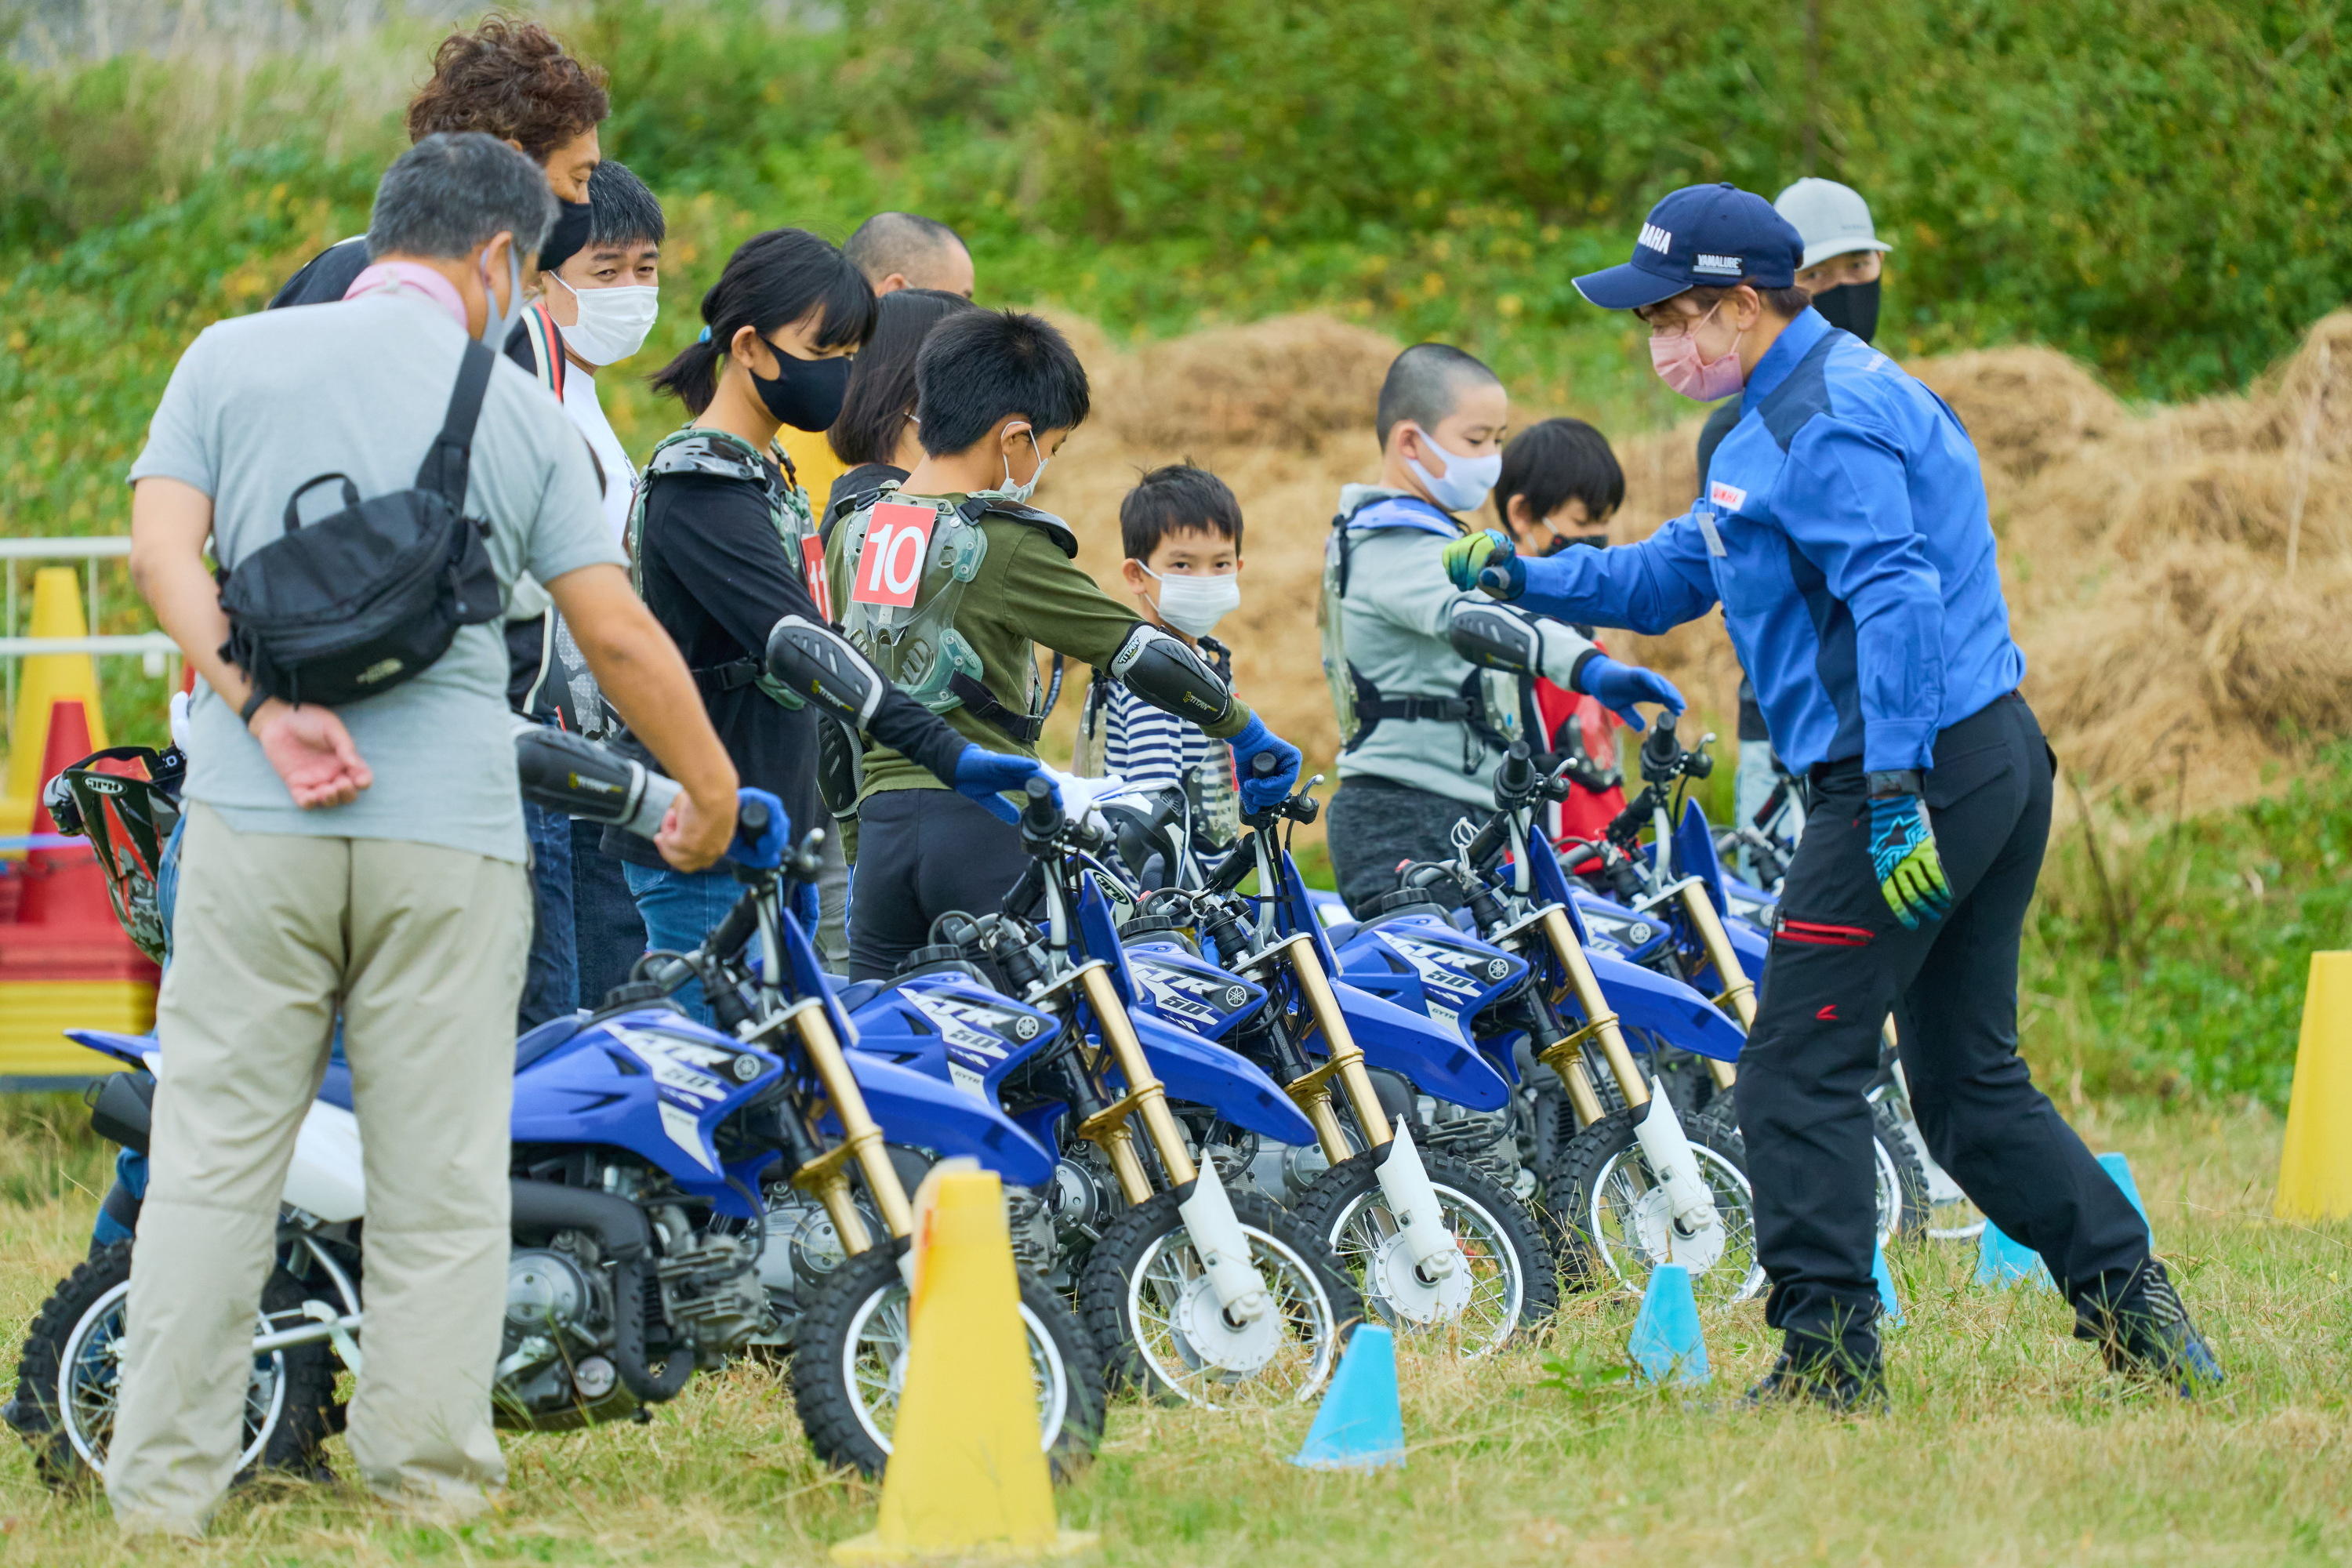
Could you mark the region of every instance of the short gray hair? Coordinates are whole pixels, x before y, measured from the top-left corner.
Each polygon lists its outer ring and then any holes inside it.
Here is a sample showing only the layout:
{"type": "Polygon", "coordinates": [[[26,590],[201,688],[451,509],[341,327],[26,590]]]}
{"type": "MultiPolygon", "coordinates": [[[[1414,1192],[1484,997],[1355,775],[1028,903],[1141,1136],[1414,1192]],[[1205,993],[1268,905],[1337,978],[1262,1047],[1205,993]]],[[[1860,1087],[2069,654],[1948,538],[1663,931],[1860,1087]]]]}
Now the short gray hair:
{"type": "Polygon", "coordinates": [[[1426,434],[1458,407],[1463,393],[1473,386],[1502,384],[1493,371],[1475,357],[1450,345],[1425,342],[1404,350],[1391,365],[1379,395],[1376,416],[1377,436],[1384,448],[1391,431],[1398,422],[1412,421],[1426,434]]]}
{"type": "Polygon", "coordinates": [[[952,250],[968,251],[968,247],[953,228],[937,220],[904,212],[892,211],[876,214],[861,224],[843,247],[844,253],[871,284],[877,285],[894,273],[907,277],[917,288],[936,286],[924,265],[952,250]]]}
{"type": "Polygon", "coordinates": [[[366,238],[371,259],[393,253],[443,259],[463,258],[501,232],[512,232],[520,257],[537,253],[556,215],[556,203],[542,169],[523,153],[482,132],[435,133],[415,143],[392,164],[378,186],[366,238]]]}

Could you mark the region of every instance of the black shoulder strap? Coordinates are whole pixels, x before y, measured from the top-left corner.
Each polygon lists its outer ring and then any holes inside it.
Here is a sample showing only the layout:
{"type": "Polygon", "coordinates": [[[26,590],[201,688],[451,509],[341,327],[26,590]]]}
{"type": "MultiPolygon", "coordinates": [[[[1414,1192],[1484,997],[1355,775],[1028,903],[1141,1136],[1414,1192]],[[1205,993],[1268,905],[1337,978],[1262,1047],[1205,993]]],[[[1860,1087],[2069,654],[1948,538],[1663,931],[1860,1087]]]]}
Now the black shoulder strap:
{"type": "Polygon", "coordinates": [[[440,493],[455,513],[463,516],[468,483],[471,442],[497,355],[488,345],[470,338],[467,344],[443,426],[418,471],[415,488],[440,493]]]}
{"type": "Polygon", "coordinates": [[[960,509],[969,521],[976,523],[984,516],[998,516],[1036,529],[1045,533],[1066,556],[1074,560],[1078,552],[1078,542],[1075,532],[1065,520],[1043,510],[993,497],[975,497],[967,500],[960,509]]]}

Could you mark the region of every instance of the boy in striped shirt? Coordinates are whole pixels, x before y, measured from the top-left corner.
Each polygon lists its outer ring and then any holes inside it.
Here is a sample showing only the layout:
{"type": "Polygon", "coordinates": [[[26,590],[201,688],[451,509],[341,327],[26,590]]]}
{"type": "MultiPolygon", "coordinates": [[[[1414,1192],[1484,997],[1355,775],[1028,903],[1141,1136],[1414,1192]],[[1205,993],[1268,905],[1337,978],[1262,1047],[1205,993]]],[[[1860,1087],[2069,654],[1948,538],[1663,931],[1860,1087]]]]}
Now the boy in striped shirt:
{"type": "MultiPolygon", "coordinates": [[[[1223,680],[1231,681],[1231,650],[1208,634],[1238,605],[1243,521],[1237,499],[1222,479],[1204,469],[1184,463],[1169,465],[1146,474],[1121,502],[1122,579],[1148,622],[1192,644],[1223,680]]],[[[1239,816],[1229,749],[1196,726],[1150,705],[1122,686],[1097,677],[1089,693],[1081,743],[1082,752],[1098,752],[1097,770],[1139,788],[1182,787],[1193,795],[1195,818],[1211,844],[1228,844],[1239,835],[1239,816]]]]}

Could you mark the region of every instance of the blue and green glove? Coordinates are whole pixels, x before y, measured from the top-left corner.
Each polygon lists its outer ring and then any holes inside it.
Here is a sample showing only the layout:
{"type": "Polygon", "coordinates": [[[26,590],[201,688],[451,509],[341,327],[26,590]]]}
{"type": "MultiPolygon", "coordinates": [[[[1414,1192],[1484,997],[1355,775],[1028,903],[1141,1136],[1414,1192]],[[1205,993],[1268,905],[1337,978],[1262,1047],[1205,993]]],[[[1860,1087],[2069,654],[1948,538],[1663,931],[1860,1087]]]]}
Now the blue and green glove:
{"type": "Polygon", "coordinates": [[[1526,590],[1526,571],[1510,539],[1497,530],[1487,529],[1453,540],[1444,548],[1443,558],[1449,580],[1461,592],[1482,590],[1496,598],[1509,601],[1517,599],[1526,590]]]}
{"type": "Polygon", "coordinates": [[[1874,870],[1887,905],[1905,927],[1914,929],[1948,914],[1953,900],[1924,800],[1916,793],[1872,796],[1868,801],[1872,826],[1871,850],[1874,870]]]}
{"type": "Polygon", "coordinates": [[[1034,759],[991,752],[976,744],[968,744],[956,760],[951,782],[953,788],[1006,823],[1018,823],[1020,812],[1003,797],[1006,793],[1022,791],[1030,777],[1044,775],[1045,771],[1034,759]]]}

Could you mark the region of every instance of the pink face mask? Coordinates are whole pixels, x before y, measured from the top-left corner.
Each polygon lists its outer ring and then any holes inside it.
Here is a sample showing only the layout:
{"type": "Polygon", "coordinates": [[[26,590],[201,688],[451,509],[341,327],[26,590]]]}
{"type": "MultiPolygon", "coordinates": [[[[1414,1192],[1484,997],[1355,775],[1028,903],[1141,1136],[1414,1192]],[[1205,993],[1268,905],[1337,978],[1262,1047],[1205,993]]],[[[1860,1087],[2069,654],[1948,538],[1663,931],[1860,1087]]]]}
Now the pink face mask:
{"type": "Polygon", "coordinates": [[[1669,387],[1685,396],[1705,402],[1717,401],[1739,391],[1744,384],[1744,374],[1738,358],[1739,333],[1726,353],[1712,362],[1702,359],[1696,334],[1697,327],[1715,313],[1713,309],[1679,335],[1652,337],[1649,343],[1654,370],[1669,387]]]}

